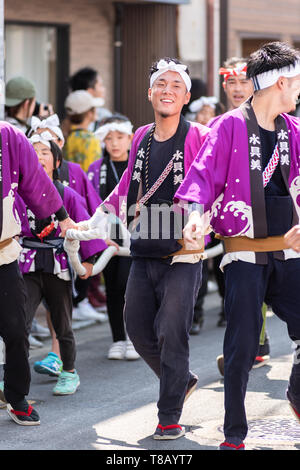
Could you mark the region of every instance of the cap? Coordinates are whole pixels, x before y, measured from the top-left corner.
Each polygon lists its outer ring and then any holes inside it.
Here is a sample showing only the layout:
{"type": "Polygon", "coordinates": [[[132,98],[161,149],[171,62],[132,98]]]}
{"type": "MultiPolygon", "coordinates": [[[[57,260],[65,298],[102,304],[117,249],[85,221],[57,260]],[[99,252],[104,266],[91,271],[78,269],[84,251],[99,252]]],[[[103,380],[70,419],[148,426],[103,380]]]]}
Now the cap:
{"type": "Polygon", "coordinates": [[[6,87],[6,92],[5,105],[9,107],[15,106],[23,102],[24,100],[33,98],[36,96],[36,92],[34,84],[29,80],[23,77],[19,76],[11,79],[7,82],[6,87]]]}
{"type": "Polygon", "coordinates": [[[90,93],[85,90],[76,90],[68,95],[65,102],[65,107],[68,113],[72,115],[76,114],[80,114],[84,113],[92,108],[101,106],[103,102],[101,98],[94,98],[90,93]]]}

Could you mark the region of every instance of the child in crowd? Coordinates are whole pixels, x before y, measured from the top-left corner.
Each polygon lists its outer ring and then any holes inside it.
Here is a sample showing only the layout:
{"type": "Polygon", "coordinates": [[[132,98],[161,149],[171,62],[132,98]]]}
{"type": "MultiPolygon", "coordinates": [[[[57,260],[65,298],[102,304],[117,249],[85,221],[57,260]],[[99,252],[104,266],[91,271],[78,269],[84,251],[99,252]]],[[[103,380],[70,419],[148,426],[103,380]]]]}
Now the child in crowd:
{"type": "MultiPolygon", "coordinates": [[[[88,176],[103,201],[108,196],[118,183],[128,164],[128,154],[131,143],[132,133],[132,125],[126,117],[117,114],[104,119],[95,134],[97,135],[104,146],[103,153],[103,158],[91,164],[88,171],[88,176]]],[[[103,271],[106,289],[107,309],[113,338],[113,342],[108,352],[108,359],[123,359],[132,360],[140,358],[132,344],[127,337],[123,317],[124,301],[125,291],[131,263],[130,257],[114,256],[103,271]]],[[[112,239],[122,246],[122,240],[117,237],[112,239]]]]}
{"type": "Polygon", "coordinates": [[[222,104],[218,102],[217,98],[213,96],[211,97],[202,96],[202,97],[192,102],[189,108],[191,112],[195,114],[195,121],[201,124],[206,125],[215,117],[225,112],[225,109],[222,104]]]}
{"type": "Polygon", "coordinates": [[[101,100],[92,96],[88,91],[82,90],[78,90],[69,94],[65,103],[66,112],[71,124],[70,131],[65,144],[63,154],[66,160],[79,163],[84,172],[88,170],[90,164],[101,157],[101,146],[99,141],[94,134],[94,133],[89,130],[90,125],[96,120],[96,109],[101,100]]]}
{"type": "MultiPolygon", "coordinates": [[[[15,207],[22,225],[21,242],[23,249],[19,259],[20,268],[23,275],[28,294],[26,308],[28,326],[29,330],[36,310],[42,299],[45,299],[51,313],[51,320],[59,343],[59,347],[63,369],[53,390],[54,395],[66,395],[75,393],[80,383],[79,376],[75,368],[76,347],[72,327],[72,281],[67,256],[63,248],[63,240],[60,236],[60,230],[55,215],[43,220],[38,220],[26,206],[23,200],[17,195],[15,207]]],[[[60,164],[62,157],[61,149],[53,142],[52,135],[47,131],[30,137],[41,164],[63,199],[64,205],[71,218],[77,222],[84,220],[88,217],[84,199],[73,190],[62,185],[58,179],[57,169],[60,164]]],[[[90,275],[97,255],[107,246],[101,239],[81,243],[80,254],[87,271],[86,278],[90,275]]]]}
{"type": "MultiPolygon", "coordinates": [[[[88,179],[86,174],[77,163],[69,162],[62,159],[61,164],[57,170],[59,178],[64,186],[69,186],[84,198],[89,215],[93,215],[101,200],[93,186],[88,179]]],[[[73,298],[73,320],[95,320],[101,322],[107,321],[107,315],[101,312],[96,311],[89,303],[87,297],[87,292],[89,283],[92,278],[84,279],[77,277],[75,281],[75,287],[77,294],[76,298],[73,298]]],[[[50,313],[46,304],[47,314],[47,324],[50,331],[52,340],[51,351],[44,359],[35,362],[34,369],[37,373],[59,376],[62,369],[62,364],[59,346],[51,320],[50,313]]],[[[41,121],[37,117],[33,117],[31,121],[31,129],[29,136],[42,133],[48,131],[52,136],[54,142],[62,149],[64,144],[64,137],[60,125],[59,117],[55,114],[41,121]]]]}

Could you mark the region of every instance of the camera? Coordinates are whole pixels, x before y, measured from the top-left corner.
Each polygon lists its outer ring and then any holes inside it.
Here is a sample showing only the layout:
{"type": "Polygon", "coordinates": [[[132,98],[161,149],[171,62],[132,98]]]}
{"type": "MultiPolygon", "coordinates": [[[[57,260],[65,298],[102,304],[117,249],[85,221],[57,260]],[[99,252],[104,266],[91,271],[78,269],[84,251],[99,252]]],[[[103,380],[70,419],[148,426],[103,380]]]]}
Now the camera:
{"type": "MultiPolygon", "coordinates": [[[[41,102],[40,104],[37,100],[36,103],[33,114],[35,116],[39,116],[40,114],[40,110],[41,102]]],[[[47,105],[43,105],[43,110],[45,111],[49,111],[49,106],[47,105]]]]}

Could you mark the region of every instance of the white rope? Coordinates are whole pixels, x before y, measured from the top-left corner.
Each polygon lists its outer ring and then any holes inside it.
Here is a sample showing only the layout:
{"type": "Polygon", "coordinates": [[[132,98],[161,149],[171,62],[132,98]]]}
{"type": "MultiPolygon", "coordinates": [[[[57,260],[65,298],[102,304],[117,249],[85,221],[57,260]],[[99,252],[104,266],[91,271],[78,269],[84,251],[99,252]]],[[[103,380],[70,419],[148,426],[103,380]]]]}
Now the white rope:
{"type": "Polygon", "coordinates": [[[224,250],[223,249],[223,245],[224,244],[220,243],[219,244],[213,247],[206,250],[205,250],[204,254],[205,252],[207,259],[209,258],[213,258],[217,256],[222,254],[224,250]]]}
{"type": "MultiPolygon", "coordinates": [[[[80,241],[87,241],[95,239],[103,239],[103,230],[100,228],[95,228],[90,230],[81,230],[71,229],[67,230],[66,237],[64,243],[64,248],[68,255],[70,263],[76,273],[80,276],[84,276],[86,273],[86,269],[82,264],[78,253],[80,246],[80,241]]],[[[103,270],[113,256],[130,256],[130,234],[124,225],[120,222],[121,236],[124,246],[118,249],[114,246],[110,246],[105,250],[103,252],[93,267],[92,275],[95,275],[103,271],[103,270]]],[[[223,253],[223,246],[221,243],[204,251],[207,259],[215,257],[223,253]]]]}
{"type": "MultiPolygon", "coordinates": [[[[80,276],[84,276],[86,273],[86,269],[82,264],[79,255],[80,241],[87,241],[97,239],[107,239],[107,224],[106,227],[102,226],[88,230],[81,230],[71,229],[67,230],[66,237],[64,241],[64,248],[68,255],[70,263],[75,272],[80,276]]],[[[130,256],[130,252],[129,248],[130,242],[130,234],[124,225],[118,218],[121,238],[123,241],[123,246],[118,248],[114,246],[110,246],[105,250],[102,253],[93,267],[92,276],[102,272],[112,257],[116,255],[121,256],[130,256]]],[[[87,228],[88,226],[81,223],[81,228],[87,228]]]]}

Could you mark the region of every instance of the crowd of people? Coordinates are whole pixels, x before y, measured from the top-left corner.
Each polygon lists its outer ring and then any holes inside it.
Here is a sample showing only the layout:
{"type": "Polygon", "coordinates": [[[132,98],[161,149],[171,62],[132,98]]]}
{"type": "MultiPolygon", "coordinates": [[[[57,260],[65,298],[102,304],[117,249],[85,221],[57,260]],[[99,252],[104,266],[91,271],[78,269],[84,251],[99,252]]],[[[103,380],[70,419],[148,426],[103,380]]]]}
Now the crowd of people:
{"type": "MultiPolygon", "coordinates": [[[[221,299],[217,327],[225,327],[224,354],[217,356],[217,365],[225,380],[225,440],[219,447],[223,450],[241,450],[247,433],[244,401],[249,369],[264,365],[270,358],[269,339],[266,330],[267,305],[288,324],[291,340],[298,340],[300,333],[294,299],[298,293],[296,273],[299,265],[298,206],[296,184],[298,161],[294,162],[297,145],[298,119],[282,113],[295,112],[300,88],[300,54],[284,43],[271,43],[251,55],[250,59],[230,57],[219,70],[226,98],[226,106],[213,96],[206,96],[205,84],[198,79],[191,79],[188,68],[176,59],[164,58],[151,65],[148,98],[154,110],[154,123],[139,127],[134,134],[130,118],[105,108],[105,89],[100,74],[89,66],[79,70],[69,79],[70,92],[65,101],[65,117],[61,122],[51,104],[37,106],[35,84],[23,77],[12,78],[6,85],[6,122],[1,129],[1,145],[7,142],[10,159],[18,162],[10,167],[10,187],[7,192],[0,186],[3,203],[10,207],[12,232],[0,238],[1,279],[10,275],[18,278],[18,307],[8,306],[14,313],[8,326],[1,318],[0,329],[7,351],[0,398],[7,403],[8,414],[20,425],[40,424],[38,413],[26,402],[30,381],[27,346],[38,347],[37,337],[51,336],[51,349],[46,357],[34,363],[35,372],[57,377],[53,395],[74,394],[81,383],[76,366],[76,345],[72,326],[75,321],[109,322],[113,341],[106,356],[110,360],[138,360],[141,356],[159,379],[158,422],[153,438],[159,440],[180,438],[186,432],[179,422],[184,402],[196,388],[199,377],[189,369],[189,334],[200,334],[204,319],[204,302],[210,280],[215,279],[221,299]],[[96,227],[105,213],[113,211],[131,229],[131,257],[113,256],[100,275],[92,276],[93,266],[107,246],[122,246],[123,241],[116,225],[106,238],[80,242],[80,257],[87,274],[74,277],[63,243],[67,227],[81,229],[90,219],[96,227]],[[151,223],[144,228],[142,214],[151,221],[157,208],[171,214],[173,200],[179,203],[185,222],[179,235],[172,225],[166,238],[159,224],[160,237],[151,237],[151,223]],[[222,244],[225,252],[209,260],[203,255],[204,250],[222,244]],[[37,322],[36,313],[42,303],[45,310],[47,329],[37,322]],[[23,317],[17,340],[12,325],[17,315],[23,317]],[[284,283],[291,300],[281,293],[279,283],[284,283]],[[3,272],[11,263],[14,273],[3,272]],[[23,377],[15,373],[21,366],[23,377]],[[260,181],[261,175],[266,181],[263,188],[260,181]]],[[[300,417],[299,371],[294,363],[288,391],[288,399],[296,415],[300,417]]]]}

